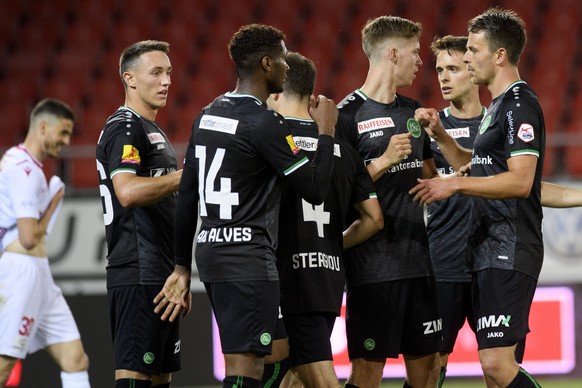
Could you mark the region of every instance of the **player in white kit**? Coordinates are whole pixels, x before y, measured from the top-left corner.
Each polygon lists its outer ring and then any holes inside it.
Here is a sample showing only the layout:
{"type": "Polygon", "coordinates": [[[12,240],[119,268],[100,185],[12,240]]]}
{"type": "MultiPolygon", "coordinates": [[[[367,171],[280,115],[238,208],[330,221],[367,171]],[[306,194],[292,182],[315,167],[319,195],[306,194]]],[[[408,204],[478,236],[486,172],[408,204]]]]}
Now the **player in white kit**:
{"type": "Polygon", "coordinates": [[[0,387],[5,385],[12,369],[18,359],[23,359],[29,354],[45,348],[60,367],[63,388],[90,388],[88,373],[88,358],[84,350],[76,323],[60,289],[55,284],[50,271],[46,248],[46,237],[50,231],[64,195],[64,183],[54,175],[48,184],[42,168],[42,161],[47,157],[58,157],[62,147],[69,143],[74,123],[74,114],[70,107],[60,101],[48,99],[38,103],[31,113],[28,133],[24,142],[9,149],[0,160],[0,382],[0,387]]]}

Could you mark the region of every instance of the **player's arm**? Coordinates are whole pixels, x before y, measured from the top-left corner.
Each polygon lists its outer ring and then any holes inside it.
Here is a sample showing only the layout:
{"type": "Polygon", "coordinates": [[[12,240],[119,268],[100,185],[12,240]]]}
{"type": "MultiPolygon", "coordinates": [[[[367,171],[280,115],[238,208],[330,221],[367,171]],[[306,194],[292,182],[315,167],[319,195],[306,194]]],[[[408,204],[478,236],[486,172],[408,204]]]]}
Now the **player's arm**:
{"type": "Polygon", "coordinates": [[[182,174],[182,170],[158,177],[141,177],[131,172],[122,172],[115,174],[112,178],[115,193],[121,205],[127,208],[145,206],[154,203],[167,196],[177,191],[182,174]]]}
{"type": "Polygon", "coordinates": [[[17,223],[19,242],[25,250],[31,250],[39,244],[45,236],[49,222],[58,205],[64,196],[64,189],[60,189],[51,200],[46,211],[39,219],[31,218],[18,218],[17,223]]]}
{"type": "Polygon", "coordinates": [[[471,161],[472,151],[460,146],[455,139],[446,132],[443,126],[437,111],[431,108],[420,108],[416,110],[415,118],[425,130],[430,137],[436,141],[443,155],[447,161],[453,168],[456,171],[471,161]]]}
{"type": "Polygon", "coordinates": [[[574,189],[551,183],[542,181],[541,186],[541,200],[542,206],[556,208],[560,208],[577,207],[582,206],[582,189],[574,189]]]}
{"type": "Polygon", "coordinates": [[[354,205],[360,215],[343,233],[343,245],[344,249],[347,249],[357,245],[365,241],[384,228],[384,220],[381,208],[377,199],[378,198],[370,198],[354,205]]]}
{"type": "Polygon", "coordinates": [[[439,176],[439,174],[433,157],[428,159],[423,160],[423,178],[428,179],[434,178],[439,176]]]}
{"type": "Polygon", "coordinates": [[[410,139],[412,135],[408,132],[403,134],[398,134],[391,136],[388,146],[383,154],[372,162],[368,164],[367,169],[370,176],[374,182],[376,181],[388,170],[399,163],[408,155],[412,154],[412,147],[410,139]]]}
{"type": "Polygon", "coordinates": [[[507,159],[508,171],[493,176],[483,177],[459,177],[424,179],[419,180],[419,182],[409,193],[414,196],[414,200],[418,201],[422,204],[429,204],[433,202],[447,198],[457,193],[472,196],[489,199],[525,198],[529,196],[534,181],[537,159],[536,155],[520,155],[507,159]]]}
{"type": "Polygon", "coordinates": [[[154,299],[155,313],[162,313],[161,319],[173,321],[180,316],[185,317],[191,309],[191,300],[190,287],[193,243],[198,221],[198,203],[199,199],[198,188],[198,181],[195,163],[195,151],[190,144],[186,154],[185,163],[179,187],[179,193],[176,208],[176,215],[174,223],[174,258],[175,266],[174,270],[167,279],[162,290],[154,299]]]}

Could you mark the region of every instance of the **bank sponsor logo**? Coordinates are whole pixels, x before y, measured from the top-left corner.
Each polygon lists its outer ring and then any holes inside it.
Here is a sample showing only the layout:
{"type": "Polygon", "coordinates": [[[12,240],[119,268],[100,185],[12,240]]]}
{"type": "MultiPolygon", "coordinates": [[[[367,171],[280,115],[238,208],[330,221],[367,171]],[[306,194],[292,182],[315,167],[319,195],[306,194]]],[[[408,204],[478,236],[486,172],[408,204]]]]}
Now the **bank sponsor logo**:
{"type": "MultiPolygon", "coordinates": [[[[465,127],[461,128],[457,128],[445,129],[445,130],[451,137],[456,138],[469,138],[470,136],[470,132],[469,127],[465,127]]],[[[431,141],[435,141],[432,138],[431,141]]]]}
{"type": "Polygon", "coordinates": [[[402,163],[404,162],[399,163],[399,164],[394,166],[386,172],[393,173],[406,170],[418,168],[422,168],[423,166],[423,161],[421,161],[417,159],[414,160],[409,162],[402,163]]]}
{"type": "Polygon", "coordinates": [[[385,128],[390,128],[395,126],[393,119],[390,117],[380,117],[360,122],[357,123],[359,135],[367,132],[374,131],[385,128]]]}
{"type": "Polygon", "coordinates": [[[471,160],[472,164],[475,165],[479,165],[477,164],[484,165],[492,165],[493,163],[493,161],[490,155],[484,156],[474,155],[471,160]]]}
{"type": "Polygon", "coordinates": [[[204,114],[200,121],[200,128],[203,129],[225,133],[230,134],[235,134],[238,126],[239,120],[232,119],[218,116],[204,114]]]}

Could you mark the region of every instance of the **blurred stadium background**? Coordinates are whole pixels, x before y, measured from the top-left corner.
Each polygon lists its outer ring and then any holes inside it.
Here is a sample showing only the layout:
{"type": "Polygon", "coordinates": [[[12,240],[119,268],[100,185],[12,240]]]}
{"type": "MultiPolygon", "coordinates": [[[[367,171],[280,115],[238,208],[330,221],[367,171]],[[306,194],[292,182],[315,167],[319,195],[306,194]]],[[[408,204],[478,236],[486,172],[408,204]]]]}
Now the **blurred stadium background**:
{"type": "MultiPolygon", "coordinates": [[[[582,108],[582,44],[582,0],[465,0],[132,0],[0,0],[0,88],[5,97],[0,100],[0,152],[24,139],[30,110],[39,99],[47,97],[61,98],[72,106],[78,117],[71,146],[64,151],[63,160],[45,162],[46,175],[59,174],[67,184],[67,197],[55,236],[59,236],[50,248],[55,276],[70,302],[79,323],[91,361],[91,379],[95,387],[112,386],[111,350],[104,292],[104,240],[94,155],[95,144],[105,120],[125,99],[118,73],[118,57],[123,48],[136,41],[146,39],[167,40],[171,45],[170,59],[174,68],[167,107],[159,111],[157,121],[170,137],[179,155],[183,155],[193,120],[201,108],[218,95],[234,88],[236,77],[226,46],[233,33],[243,24],[258,22],[274,25],[285,32],[288,50],[298,51],[314,60],[318,68],[317,93],[325,94],[339,102],[347,93],[360,86],[366,76],[367,60],[361,49],[360,30],[367,19],[384,14],[403,16],[422,23],[421,56],[424,63],[413,85],[399,92],[416,99],[426,106],[443,108],[429,45],[435,35],[466,34],[466,21],[490,6],[500,5],[517,11],[527,24],[528,44],[520,63],[520,74],[538,93],[545,114],[548,137],[544,179],[582,188],[582,122],[579,113],[582,108]]],[[[574,329],[582,329],[582,273],[581,254],[582,212],[573,210],[546,213],[547,260],[542,275],[541,284],[569,286],[576,294],[574,329]]],[[[195,283],[195,310],[184,326],[184,371],[175,376],[177,386],[219,384],[213,377],[210,311],[201,288],[195,283]]],[[[58,373],[45,354],[30,356],[23,364],[21,387],[57,387],[58,373]]],[[[581,345],[576,337],[575,367],[560,377],[572,378],[582,376],[581,345]]],[[[580,380],[566,380],[565,385],[553,385],[552,376],[544,376],[545,387],[582,386],[580,380]]],[[[483,91],[483,104],[489,104],[488,92],[483,91]]]]}

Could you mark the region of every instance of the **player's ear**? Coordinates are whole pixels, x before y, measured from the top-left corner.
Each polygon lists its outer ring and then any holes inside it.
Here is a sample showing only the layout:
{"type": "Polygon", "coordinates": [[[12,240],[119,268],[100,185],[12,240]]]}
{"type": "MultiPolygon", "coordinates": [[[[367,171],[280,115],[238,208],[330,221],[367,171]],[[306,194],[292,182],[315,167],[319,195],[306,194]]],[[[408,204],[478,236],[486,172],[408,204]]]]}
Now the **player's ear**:
{"type": "Polygon", "coordinates": [[[390,61],[394,64],[396,64],[398,60],[398,49],[395,47],[390,47],[388,48],[388,52],[387,54],[390,61]]]}
{"type": "Polygon", "coordinates": [[[261,65],[263,70],[266,71],[270,71],[270,70],[272,66],[272,59],[268,56],[264,56],[261,60],[261,65]]]}
{"type": "Polygon", "coordinates": [[[132,72],[127,71],[125,72],[124,72],[122,76],[125,83],[128,87],[136,88],[135,87],[135,82],[136,84],[135,78],[132,72]]]}
{"type": "Polygon", "coordinates": [[[505,61],[508,61],[508,57],[507,50],[504,48],[498,48],[495,53],[495,57],[497,65],[498,64],[500,64],[505,61]]]}

